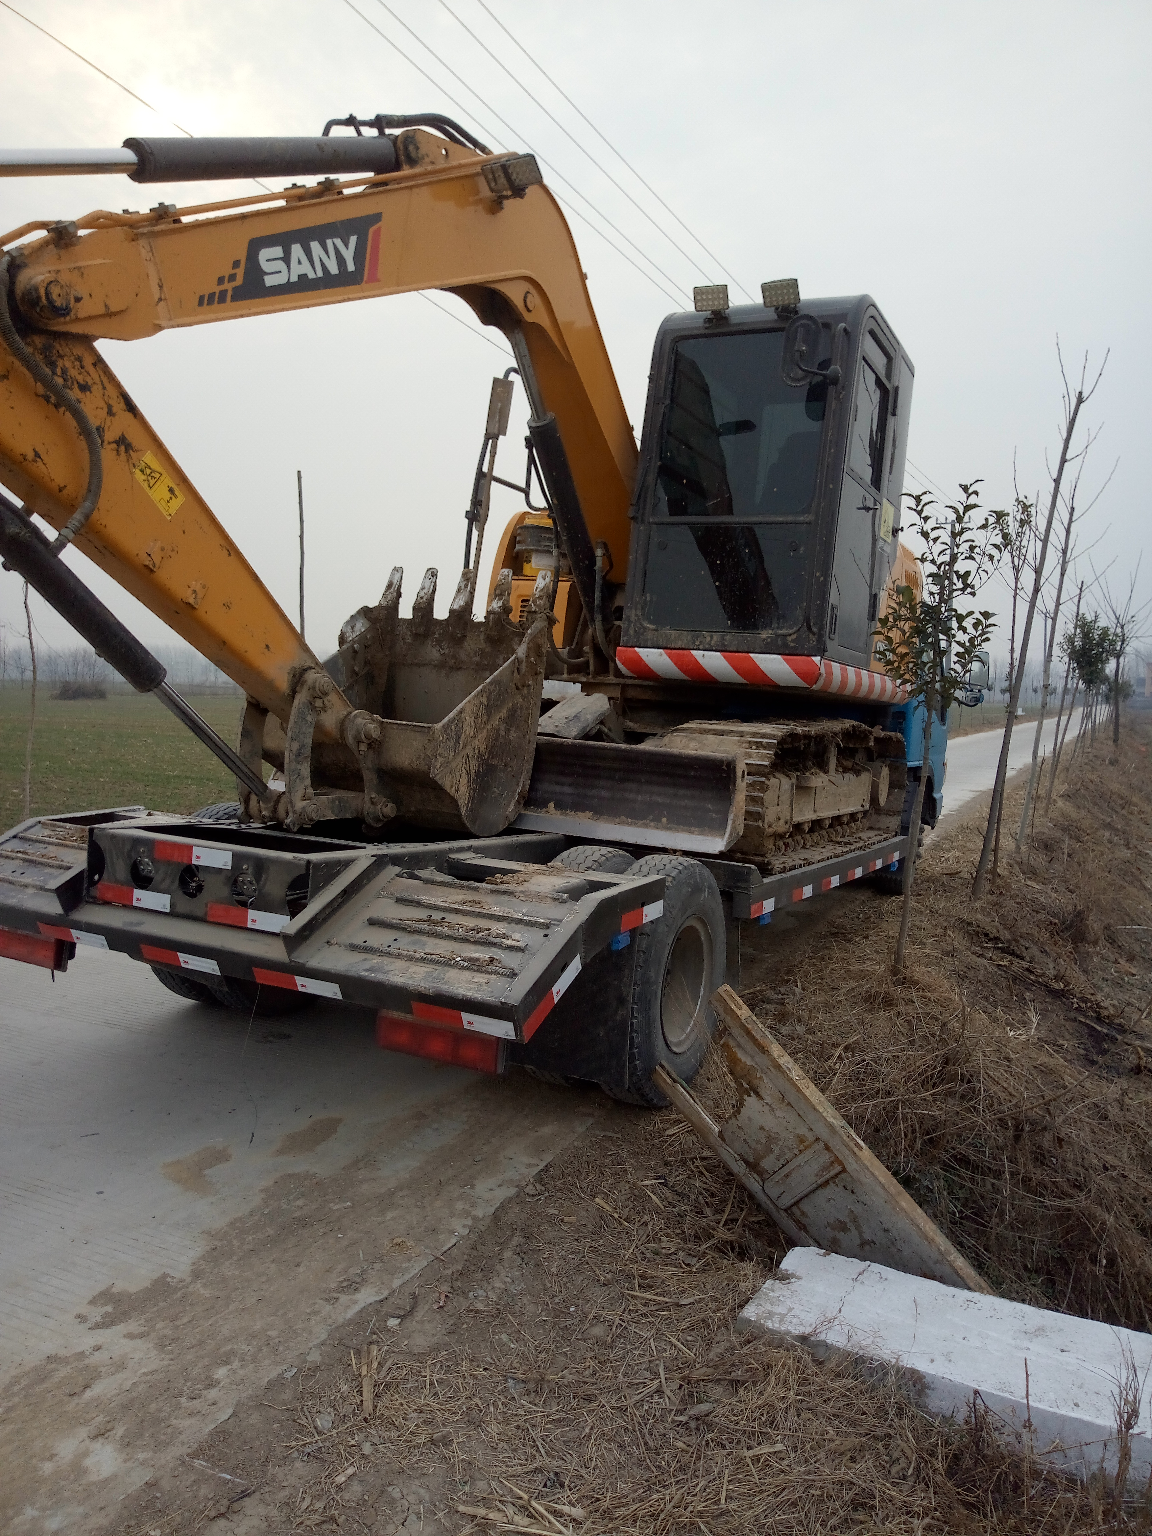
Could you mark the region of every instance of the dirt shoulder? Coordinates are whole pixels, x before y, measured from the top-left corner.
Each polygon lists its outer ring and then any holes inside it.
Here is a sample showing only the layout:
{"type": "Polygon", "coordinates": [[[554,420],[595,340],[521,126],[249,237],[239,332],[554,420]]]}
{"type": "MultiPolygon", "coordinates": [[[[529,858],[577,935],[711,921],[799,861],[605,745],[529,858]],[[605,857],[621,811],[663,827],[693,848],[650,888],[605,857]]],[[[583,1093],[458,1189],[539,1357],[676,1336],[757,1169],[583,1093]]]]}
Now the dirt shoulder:
{"type": "MultiPolygon", "coordinates": [[[[37,1455],[35,1425],[56,1412],[119,1454],[137,1436],[153,1447],[154,1474],[102,1519],[74,1522],[110,1536],[185,1536],[223,1520],[236,1533],[315,1531],[613,1533],[1077,1530],[1099,1529],[1103,1495],[1045,1477],[999,1445],[986,1424],[943,1426],[923,1417],[896,1382],[736,1334],[735,1316],[785,1251],[779,1233],[674,1114],[630,1110],[591,1092],[533,1087],[540,1108],[580,1099],[589,1127],[433,1262],[383,1284],[311,1349],[266,1345],[277,1326],[278,1294],[332,1242],[336,1207],[342,1243],[376,1256],[403,1231],[393,1202],[358,1199],[354,1167],[341,1187],[275,1187],[264,1207],[301,1200],[313,1224],[233,1223],[205,1256],[190,1288],[163,1283],[117,1302],[116,1323],[166,1339],[166,1369],[111,1406],[87,1356],[52,1365],[50,1403],[28,1383],[27,1456],[37,1455]],[[213,1312],[244,1296],[240,1330],[229,1321],[231,1348],[264,1362],[231,1414],[193,1442],[164,1444],[174,1403],[212,1383],[213,1312]],[[371,1409],[365,1413],[363,1365],[372,1379],[371,1409]]],[[[765,1023],[1000,1293],[1147,1330],[1152,1289],[1152,1029],[1152,892],[1146,871],[1152,808],[1148,727],[1134,728],[1115,759],[1104,745],[1072,766],[1028,856],[1008,861],[979,909],[968,896],[980,828],[966,818],[936,838],[922,860],[910,972],[898,985],[889,970],[899,903],[861,886],[771,927],[748,930],[743,993],[765,1023]]],[[[493,1085],[494,1100],[523,1091],[522,1081],[493,1085]]]]}

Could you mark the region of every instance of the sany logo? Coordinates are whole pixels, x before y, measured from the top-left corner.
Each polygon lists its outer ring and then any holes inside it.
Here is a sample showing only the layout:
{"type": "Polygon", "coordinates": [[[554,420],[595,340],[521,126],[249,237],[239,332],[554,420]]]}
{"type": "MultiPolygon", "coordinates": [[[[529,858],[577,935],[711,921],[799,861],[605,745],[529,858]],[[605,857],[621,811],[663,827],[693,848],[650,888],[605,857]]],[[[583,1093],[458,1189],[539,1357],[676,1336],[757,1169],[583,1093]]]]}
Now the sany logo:
{"type": "Polygon", "coordinates": [[[311,264],[302,243],[291,244],[288,262],[284,258],[284,247],[280,245],[263,247],[259,252],[258,260],[264,275],[264,283],[267,288],[297,281],[302,277],[314,280],[326,272],[335,276],[340,270],[337,255],[342,258],[348,273],[355,273],[355,253],[360,237],[355,234],[346,242],[337,237],[331,237],[323,247],[317,239],[310,242],[311,264]]]}
{"type": "Polygon", "coordinates": [[[249,240],[242,281],[231,293],[232,302],[281,296],[285,287],[294,292],[307,292],[358,285],[365,281],[376,282],[381,214],[375,214],[249,240]]]}

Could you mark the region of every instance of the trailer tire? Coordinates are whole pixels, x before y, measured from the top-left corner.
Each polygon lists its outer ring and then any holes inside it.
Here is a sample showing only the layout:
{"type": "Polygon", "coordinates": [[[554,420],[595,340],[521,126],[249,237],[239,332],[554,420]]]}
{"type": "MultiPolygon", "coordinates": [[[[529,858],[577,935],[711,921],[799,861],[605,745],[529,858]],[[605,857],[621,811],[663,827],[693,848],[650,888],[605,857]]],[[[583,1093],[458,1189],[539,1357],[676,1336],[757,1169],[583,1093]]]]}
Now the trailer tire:
{"type": "Polygon", "coordinates": [[[149,967],[158,981],[170,992],[184,1000],[196,1002],[216,1007],[220,1006],[218,1000],[207,985],[186,976],[183,972],[164,965],[154,965],[149,967]]]}
{"type": "Polygon", "coordinates": [[[619,848],[596,845],[579,845],[566,849],[551,862],[549,867],[560,868],[573,872],[613,874],[623,874],[631,869],[634,861],[631,853],[619,848]]]}
{"type": "Polygon", "coordinates": [[[315,1000],[308,995],[278,987],[273,987],[222,975],[212,978],[206,985],[218,1005],[256,1017],[270,1017],[294,1013],[310,1005],[315,1000]]]}
{"type": "Polygon", "coordinates": [[[663,1108],[668,1102],[651,1079],[657,1065],[663,1065],[685,1082],[690,1082],[698,1071],[716,1027],[711,995],[725,978],[726,929],[722,899],[714,877],[697,861],[671,855],[650,855],[636,861],[628,872],[635,875],[661,875],[666,879],[663,917],[635,931],[635,953],[628,1022],[628,1092],[612,1094],[628,1102],[663,1108]]]}
{"type": "Polygon", "coordinates": [[[239,807],[238,802],[225,802],[209,805],[194,812],[191,819],[196,821],[239,825],[239,807]]]}
{"type": "MultiPolygon", "coordinates": [[[[899,897],[903,893],[904,863],[902,859],[896,866],[883,870],[872,877],[875,888],[882,894],[899,897]]],[[[918,864],[922,854],[926,824],[921,821],[914,863],[918,864]]]]}

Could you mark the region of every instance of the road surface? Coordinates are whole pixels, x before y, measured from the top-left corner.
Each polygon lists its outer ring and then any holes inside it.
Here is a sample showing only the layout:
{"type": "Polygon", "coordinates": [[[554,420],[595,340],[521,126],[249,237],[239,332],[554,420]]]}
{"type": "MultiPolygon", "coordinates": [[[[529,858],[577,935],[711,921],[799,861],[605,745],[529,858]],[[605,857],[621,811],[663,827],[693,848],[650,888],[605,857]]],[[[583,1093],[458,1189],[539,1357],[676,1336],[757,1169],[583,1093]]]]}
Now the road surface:
{"type": "MultiPolygon", "coordinates": [[[[975,797],[992,789],[1002,740],[1001,731],[993,730],[953,739],[949,743],[947,754],[947,769],[944,790],[945,816],[954,815],[975,797]]],[[[1014,774],[1030,764],[1035,731],[1035,721],[1021,720],[1015,725],[1010,750],[1009,771],[1014,774]]],[[[1045,722],[1040,751],[1052,754],[1054,720],[1050,718],[1045,722]]],[[[1077,709],[1070,731],[1074,732],[1079,713],[1077,709]]]]}
{"type": "Polygon", "coordinates": [[[377,1049],[371,1015],[321,1005],[286,1018],[256,1019],[179,1000],[162,988],[145,965],[86,949],[63,976],[0,960],[0,1422],[0,1529],[18,1535],[99,1529],[114,1516],[116,1502],[229,1414],[234,1401],[314,1346],[341,1320],[420,1274],[585,1127],[598,1108],[595,1096],[549,1090],[522,1075],[496,1081],[377,1049]]]}

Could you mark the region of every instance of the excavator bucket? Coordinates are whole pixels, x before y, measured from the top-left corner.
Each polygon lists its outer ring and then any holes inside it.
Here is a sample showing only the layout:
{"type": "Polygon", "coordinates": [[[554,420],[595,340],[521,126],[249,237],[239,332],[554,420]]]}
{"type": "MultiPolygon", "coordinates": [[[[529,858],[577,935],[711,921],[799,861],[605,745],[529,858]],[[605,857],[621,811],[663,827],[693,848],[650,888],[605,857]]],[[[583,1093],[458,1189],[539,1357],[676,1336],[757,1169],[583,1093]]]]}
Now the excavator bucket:
{"type": "MultiPolygon", "coordinates": [[[[474,571],[462,575],[446,620],[433,617],[437,572],[429,569],[420,585],[410,620],[398,617],[403,571],[395,567],[378,605],[356,612],[341,630],[339,651],[325,662],[325,670],[353,708],[374,717],[353,772],[346,744],[316,742],[312,747],[312,778],[335,786],[374,782],[401,822],[428,828],[490,836],[505,829],[519,814],[528,790],[547,653],[548,613],[546,587],[531,600],[519,625],[510,620],[510,579],[500,581],[483,620],[472,620],[474,571]]],[[[276,750],[266,737],[266,756],[276,750]]]]}

